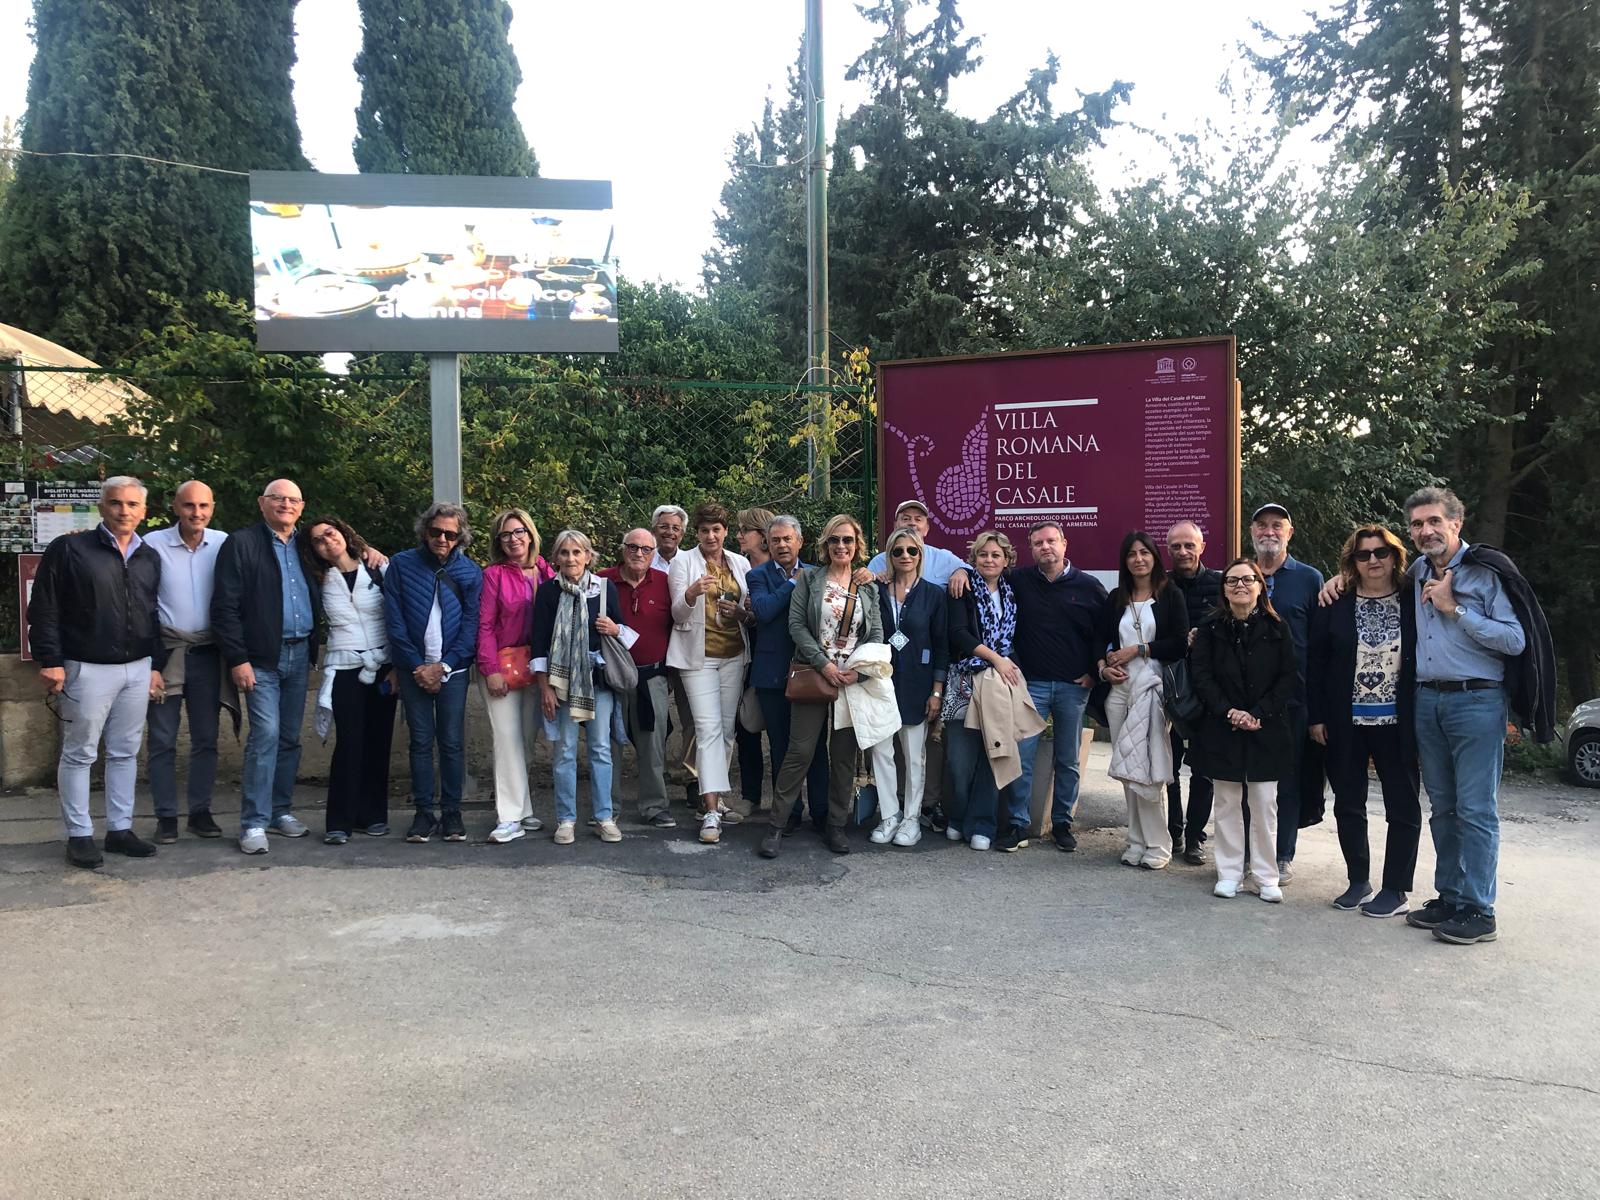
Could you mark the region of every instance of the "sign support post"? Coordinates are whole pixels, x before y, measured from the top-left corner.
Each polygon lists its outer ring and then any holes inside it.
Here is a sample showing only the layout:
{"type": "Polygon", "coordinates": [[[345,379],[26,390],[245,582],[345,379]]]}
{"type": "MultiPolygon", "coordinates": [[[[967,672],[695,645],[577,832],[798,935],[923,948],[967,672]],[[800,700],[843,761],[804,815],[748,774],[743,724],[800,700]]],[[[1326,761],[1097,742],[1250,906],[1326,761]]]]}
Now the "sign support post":
{"type": "Polygon", "coordinates": [[[455,354],[429,354],[429,368],[432,445],[433,495],[434,502],[461,503],[463,498],[460,417],[460,357],[455,354]]]}
{"type": "MultiPolygon", "coordinates": [[[[827,186],[821,0],[807,0],[805,35],[805,79],[809,95],[806,110],[807,182],[806,202],[807,224],[807,265],[808,359],[807,384],[814,388],[829,384],[829,304],[828,293],[827,186]]],[[[820,498],[831,496],[831,461],[827,455],[819,456],[815,433],[808,441],[808,469],[811,497],[820,498]]],[[[832,395],[811,391],[808,400],[808,413],[813,429],[821,425],[832,395]]]]}

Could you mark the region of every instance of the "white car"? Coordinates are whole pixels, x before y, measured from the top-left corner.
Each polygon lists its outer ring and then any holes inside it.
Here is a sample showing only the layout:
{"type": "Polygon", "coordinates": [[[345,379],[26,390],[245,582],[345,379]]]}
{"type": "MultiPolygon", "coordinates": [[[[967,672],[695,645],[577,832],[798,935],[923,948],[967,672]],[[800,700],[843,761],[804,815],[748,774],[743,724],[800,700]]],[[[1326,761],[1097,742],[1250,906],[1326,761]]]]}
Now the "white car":
{"type": "Polygon", "coordinates": [[[1571,775],[1574,781],[1583,786],[1600,788],[1600,697],[1581,704],[1574,709],[1567,724],[1565,738],[1571,775]]]}

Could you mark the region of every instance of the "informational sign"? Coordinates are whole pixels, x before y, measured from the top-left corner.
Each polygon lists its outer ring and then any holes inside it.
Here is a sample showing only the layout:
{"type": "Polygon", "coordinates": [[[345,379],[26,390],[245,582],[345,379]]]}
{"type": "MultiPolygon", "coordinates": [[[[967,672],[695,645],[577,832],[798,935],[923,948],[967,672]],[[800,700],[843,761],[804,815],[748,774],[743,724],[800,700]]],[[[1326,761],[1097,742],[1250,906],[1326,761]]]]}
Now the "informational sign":
{"type": "Polygon", "coordinates": [[[20,649],[20,659],[25,662],[32,661],[29,645],[29,637],[28,608],[35,578],[42,558],[41,554],[28,552],[18,555],[18,593],[20,649]]]}
{"type": "Polygon", "coordinates": [[[0,499],[0,545],[6,553],[43,552],[53,539],[63,534],[93,529],[101,522],[98,507],[100,484],[91,482],[5,481],[0,499]]]}
{"type": "Polygon", "coordinates": [[[612,256],[611,184],[605,181],[281,172],[252,172],[249,204],[258,346],[263,351],[616,352],[618,348],[617,272],[612,256]]]}
{"type": "Polygon", "coordinates": [[[1182,519],[1198,522],[1216,549],[1208,556],[1217,563],[1237,552],[1239,515],[1239,412],[1233,336],[886,363],[878,368],[880,533],[888,533],[897,504],[918,499],[930,510],[930,542],[964,555],[973,536],[989,528],[1005,533],[1026,563],[1029,527],[1048,519],[1064,527],[1071,563],[1114,583],[1121,540],[1130,531],[1145,530],[1163,547],[1167,528],[1182,519]]]}

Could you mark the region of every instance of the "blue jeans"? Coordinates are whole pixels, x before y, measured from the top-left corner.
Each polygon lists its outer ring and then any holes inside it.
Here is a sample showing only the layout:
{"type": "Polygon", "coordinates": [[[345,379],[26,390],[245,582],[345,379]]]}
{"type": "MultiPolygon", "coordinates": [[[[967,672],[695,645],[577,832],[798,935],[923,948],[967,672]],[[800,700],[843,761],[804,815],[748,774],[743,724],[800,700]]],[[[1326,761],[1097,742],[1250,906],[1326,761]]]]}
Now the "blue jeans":
{"type": "MultiPolygon", "coordinates": [[[[1072,681],[1029,681],[1026,687],[1041,718],[1053,718],[1053,736],[1055,772],[1051,813],[1053,825],[1070,831],[1079,792],[1079,770],[1078,759],[1083,717],[1089,690],[1072,681]]],[[[1030,825],[1033,773],[1041,734],[1021,741],[1019,748],[1021,775],[1012,787],[1009,798],[1010,822],[1026,828],[1030,825]]]]}
{"type": "MultiPolygon", "coordinates": [[[[757,688],[756,693],[765,721],[770,754],[771,774],[774,788],[790,743],[791,706],[782,689],[757,688]]],[[[825,827],[827,815],[828,773],[827,738],[820,738],[805,778],[806,804],[813,827],[820,831],[825,827]]],[[[792,808],[792,814],[799,815],[801,808],[798,797],[792,808]]]]}
{"type": "MultiPolygon", "coordinates": [[[[597,684],[595,688],[595,717],[581,725],[572,719],[569,704],[559,704],[555,721],[557,733],[553,767],[556,817],[558,821],[575,821],[577,814],[577,749],[580,726],[587,729],[587,754],[591,783],[591,805],[594,818],[600,821],[612,819],[612,756],[610,730],[615,696],[610,690],[597,684]]],[[[657,720],[664,720],[664,716],[658,713],[657,720]]]]}
{"type": "Polygon", "coordinates": [[[1507,703],[1503,688],[1450,694],[1420,687],[1416,691],[1415,727],[1422,778],[1431,806],[1430,826],[1436,852],[1435,888],[1442,900],[1453,905],[1470,906],[1492,916],[1494,909],[1499,837],[1497,799],[1506,729],[1507,703]]]}
{"type": "Polygon", "coordinates": [[[409,756],[412,801],[418,809],[431,811],[434,797],[434,746],[437,741],[439,760],[439,801],[441,812],[460,812],[464,778],[464,721],[468,690],[468,670],[454,671],[437,693],[425,692],[406,670],[398,669],[401,698],[409,733],[409,756]]]}
{"type": "MultiPolygon", "coordinates": [[[[996,832],[1000,797],[980,730],[966,728],[960,718],[945,722],[946,777],[952,805],[949,815],[950,826],[957,829],[969,840],[976,835],[993,839],[996,832]]],[[[1005,800],[1008,820],[1015,820],[1011,805],[1011,787],[1007,787],[1005,800]]],[[[1025,815],[1022,824],[1026,828],[1028,821],[1025,815]]]]}
{"type": "Polygon", "coordinates": [[[241,830],[266,827],[275,819],[289,813],[301,753],[300,736],[309,676],[309,645],[307,641],[282,645],[275,670],[254,665],[255,687],[245,694],[249,722],[242,776],[241,830]]]}

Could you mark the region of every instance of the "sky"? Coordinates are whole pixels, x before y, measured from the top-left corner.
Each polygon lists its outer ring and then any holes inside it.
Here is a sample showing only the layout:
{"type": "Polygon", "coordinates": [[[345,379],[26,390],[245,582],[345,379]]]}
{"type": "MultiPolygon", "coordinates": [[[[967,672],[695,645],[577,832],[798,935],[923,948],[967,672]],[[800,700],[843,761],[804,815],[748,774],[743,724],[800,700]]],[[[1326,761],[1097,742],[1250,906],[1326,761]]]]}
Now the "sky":
{"type": "MultiPolygon", "coordinates": [[[[697,285],[734,135],[757,121],[768,94],[781,104],[804,26],[804,0],[593,0],[580,4],[512,0],[511,38],[523,73],[517,112],[546,177],[613,180],[617,257],[627,278],[697,285]]],[[[968,0],[960,7],[968,33],[982,36],[983,66],[952,90],[952,106],[980,118],[1015,93],[1052,50],[1061,59],[1057,109],[1076,107],[1076,91],[1100,91],[1119,78],[1135,84],[1131,102],[1117,114],[1126,124],[1092,160],[1097,177],[1107,184],[1161,170],[1163,154],[1136,126],[1174,134],[1197,131],[1207,119],[1226,126],[1235,120],[1217,83],[1230,70],[1244,71],[1237,43],[1256,42],[1251,19],[1288,34],[1305,28],[1314,0],[1123,0],[968,0]]],[[[358,87],[352,65],[361,37],[357,0],[301,0],[297,12],[295,91],[305,152],[318,171],[351,172],[358,87]]],[[[865,98],[844,73],[873,35],[851,0],[824,0],[825,93],[830,124],[865,98]]],[[[0,45],[15,49],[0,80],[0,116],[20,117],[26,104],[29,0],[0,0],[0,45]]],[[[1308,141],[1299,152],[1316,155],[1308,141]]]]}

